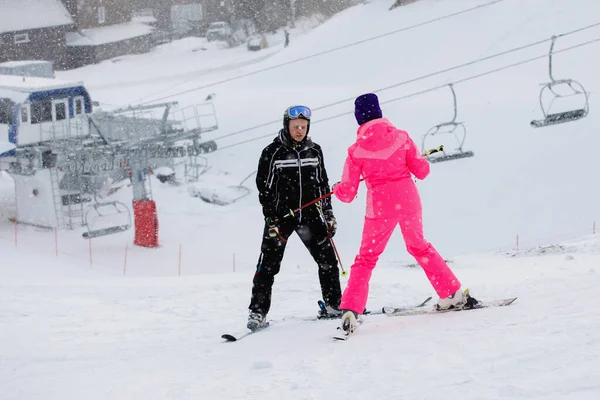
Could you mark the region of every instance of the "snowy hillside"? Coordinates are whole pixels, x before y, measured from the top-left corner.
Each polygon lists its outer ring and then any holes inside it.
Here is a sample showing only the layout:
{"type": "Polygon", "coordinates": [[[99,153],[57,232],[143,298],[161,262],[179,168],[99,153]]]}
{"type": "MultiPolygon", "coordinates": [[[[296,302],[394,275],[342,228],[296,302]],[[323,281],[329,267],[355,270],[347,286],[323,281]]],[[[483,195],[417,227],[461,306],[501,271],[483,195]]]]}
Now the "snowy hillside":
{"type": "MultiPolygon", "coordinates": [[[[206,139],[216,139],[221,150],[207,157],[211,167],[200,186],[220,185],[215,191],[228,191],[227,185],[237,185],[256,169],[258,154],[279,129],[282,112],[288,104],[304,103],[316,110],[310,136],[324,147],[331,181],[339,180],[347,146],[352,142],[357,127],[352,112],[353,98],[364,91],[375,91],[380,95],[385,115],[405,130],[418,142],[431,126],[452,119],[452,96],[445,84],[454,82],[458,104],[458,121],[464,121],[468,134],[463,148],[476,154],[472,159],[436,164],[429,179],[418,184],[423,197],[426,235],[446,257],[515,245],[517,234],[522,244],[539,244],[591,233],[594,221],[600,219],[597,206],[598,192],[590,157],[580,154],[598,146],[598,113],[594,113],[598,42],[557,54],[554,58],[554,73],[557,78],[573,78],[582,83],[590,94],[590,115],[580,121],[538,129],[530,128],[529,121],[543,117],[538,101],[541,84],[549,81],[547,55],[552,35],[566,33],[598,23],[593,11],[597,6],[593,0],[576,0],[577,6],[562,0],[492,1],[463,0],[456,2],[422,0],[388,13],[388,1],[376,1],[348,9],[312,31],[294,38],[290,48],[272,47],[268,59],[239,67],[241,49],[229,50],[234,68],[208,74],[186,75],[161,86],[165,70],[148,68],[142,74],[154,74],[158,79],[132,85],[128,74],[119,83],[111,69],[129,67],[129,74],[134,74],[136,58],[145,65],[180,64],[185,71],[199,54],[182,51],[185,42],[116,64],[106,63],[63,73],[61,77],[82,78],[92,84],[91,95],[103,104],[115,106],[137,101],[178,100],[182,106],[197,103],[215,92],[220,130],[206,135],[206,139]],[[387,90],[378,90],[467,63],[472,64],[387,90]],[[537,57],[535,61],[462,82],[458,81],[537,57]],[[121,89],[96,87],[101,80],[125,85],[121,89]],[[360,41],[364,42],[312,58],[306,57],[360,41]],[[247,75],[282,64],[286,65],[251,75],[247,75]],[[513,50],[536,42],[542,42],[518,51],[513,50]]],[[[213,233],[212,219],[217,218],[220,227],[243,220],[243,225],[227,228],[228,243],[248,242],[249,246],[228,246],[224,256],[210,254],[210,259],[230,262],[233,253],[251,269],[255,261],[261,215],[252,176],[245,182],[251,194],[227,208],[208,206],[181,196],[182,188],[156,193],[161,219],[162,244],[180,245],[179,232],[191,224],[180,224],[179,217],[188,220],[180,205],[189,203],[200,224],[212,227],[208,230],[189,228],[207,248],[223,248],[223,239],[213,233]],[[168,199],[177,197],[175,209],[168,199]]],[[[340,226],[338,244],[347,264],[352,262],[359,240],[364,204],[363,190],[353,205],[334,203],[340,226]]],[[[556,51],[600,38],[600,25],[558,38],[556,51]]],[[[402,244],[387,250],[381,261],[410,260],[402,244]]],[[[311,262],[302,247],[292,257],[311,262]]],[[[426,147],[435,147],[443,141],[434,137],[426,147]]],[[[257,56],[245,54],[244,62],[250,62],[257,56]]],[[[566,105],[580,108],[576,98],[566,105]]]]}
{"type": "MultiPolygon", "coordinates": [[[[597,341],[600,273],[600,242],[595,238],[546,249],[529,251],[514,257],[507,254],[483,254],[459,258],[452,266],[482,299],[518,295],[517,301],[509,307],[432,316],[399,317],[371,316],[349,342],[334,342],[328,337],[335,332],[336,321],[302,322],[301,318],[312,316],[312,306],[319,295],[314,268],[288,268],[278,279],[275,289],[276,304],[270,317],[274,322],[270,329],[235,343],[219,343],[222,332],[243,333],[249,274],[199,275],[183,278],[109,277],[94,268],[83,268],[64,257],[41,259],[0,241],[3,256],[0,313],[0,381],[4,399],[186,399],[324,399],[342,397],[349,399],[438,399],[442,390],[447,397],[470,400],[491,399],[595,400],[600,392],[599,349],[597,341]]],[[[410,305],[432,293],[420,270],[382,265],[373,278],[371,305],[410,305]]]]}
{"type": "MultiPolygon", "coordinates": [[[[600,146],[598,101],[600,57],[600,7],[595,0],[421,0],[388,12],[392,0],[378,0],[347,9],[316,28],[309,24],[293,31],[289,48],[276,41],[268,50],[220,49],[200,39],[183,39],[150,52],[56,74],[58,78],[84,80],[93,99],[108,108],[148,102],[177,100],[183,106],[198,103],[214,92],[220,129],[204,137],[216,140],[220,150],[206,155],[210,167],[198,183],[170,186],[151,178],[153,195],[158,207],[160,248],[148,249],[133,246],[133,230],[88,241],[81,238],[82,230],[52,233],[12,223],[14,189],[10,176],[0,171],[0,383],[3,399],[130,399],[325,399],[329,398],[438,399],[441,393],[452,399],[596,399],[600,393],[598,329],[600,242],[595,233],[595,221],[600,221],[598,170],[594,150],[600,146]],[[314,109],[310,136],[323,147],[331,183],[339,180],[346,151],[357,129],[353,114],[353,98],[369,90],[378,93],[386,116],[418,142],[431,126],[452,119],[452,95],[447,85],[453,82],[458,102],[458,118],[468,128],[464,149],[476,153],[472,158],[433,164],[431,176],[417,184],[423,199],[425,234],[476,298],[487,299],[519,296],[511,307],[434,316],[399,317],[371,316],[349,342],[332,343],[329,338],[338,322],[305,322],[300,319],[315,315],[319,293],[316,266],[296,236],[291,239],[273,291],[272,328],[238,343],[221,344],[220,334],[244,332],[253,273],[260,248],[262,217],[253,177],[261,149],[271,141],[281,124],[281,116],[287,105],[301,103],[314,109]],[[553,68],[555,77],[577,79],[590,94],[588,116],[578,121],[535,129],[529,121],[543,117],[537,100],[542,83],[548,82],[549,37],[559,34],[553,68]],[[202,189],[227,197],[244,180],[250,194],[226,207],[207,203],[189,194],[202,189]]],[[[420,268],[412,268],[399,231],[395,233],[373,276],[368,308],[409,305],[434,295],[420,268]]],[[[364,187],[351,205],[333,202],[338,222],[336,242],[344,268],[349,269],[358,248],[365,202],[364,187]]],[[[130,202],[128,189],[117,192],[121,201],[130,202]]],[[[572,98],[566,107],[582,107],[572,98]]],[[[427,149],[442,143],[435,137],[427,149]]]]}

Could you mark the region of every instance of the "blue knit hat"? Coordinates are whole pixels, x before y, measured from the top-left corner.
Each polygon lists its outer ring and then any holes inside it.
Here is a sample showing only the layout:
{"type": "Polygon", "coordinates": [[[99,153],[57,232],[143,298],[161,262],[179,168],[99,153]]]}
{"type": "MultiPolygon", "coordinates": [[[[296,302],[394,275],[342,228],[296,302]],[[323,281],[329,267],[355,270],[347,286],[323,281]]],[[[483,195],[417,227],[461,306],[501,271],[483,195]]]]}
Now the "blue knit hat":
{"type": "Polygon", "coordinates": [[[356,98],[355,103],[355,110],[354,114],[358,124],[361,125],[367,122],[378,118],[382,118],[382,112],[380,108],[378,98],[375,94],[371,93],[367,93],[360,96],[356,98]]]}

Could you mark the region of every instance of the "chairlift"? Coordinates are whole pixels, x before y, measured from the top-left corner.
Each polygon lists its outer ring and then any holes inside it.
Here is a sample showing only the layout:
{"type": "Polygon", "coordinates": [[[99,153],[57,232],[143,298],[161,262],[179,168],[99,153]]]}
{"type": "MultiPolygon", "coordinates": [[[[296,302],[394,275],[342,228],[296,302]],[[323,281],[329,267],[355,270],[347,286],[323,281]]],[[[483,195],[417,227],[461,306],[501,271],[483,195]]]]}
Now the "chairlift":
{"type": "Polygon", "coordinates": [[[99,203],[96,199],[96,204],[88,208],[85,217],[85,224],[88,230],[82,234],[83,238],[93,238],[126,231],[131,227],[131,212],[127,206],[123,203],[118,201],[114,201],[99,203]]]}
{"type": "Polygon", "coordinates": [[[251,191],[245,187],[232,185],[220,189],[210,188],[204,188],[190,192],[194,197],[198,197],[205,202],[217,205],[224,206],[229,205],[248,195],[251,191]]]}
{"type": "Polygon", "coordinates": [[[584,118],[589,113],[589,98],[588,94],[582,85],[578,82],[572,79],[562,79],[556,80],[553,75],[552,64],[554,44],[558,36],[552,36],[551,46],[549,52],[549,70],[550,82],[543,84],[539,97],[539,101],[544,117],[543,119],[531,121],[531,126],[536,127],[542,127],[572,121],[584,118]],[[575,96],[582,97],[582,107],[575,109],[565,111],[550,113],[554,101],[560,98],[572,97],[575,96]],[[556,89],[561,87],[568,90],[570,94],[564,95],[560,94],[556,89]],[[547,92],[551,95],[551,100],[547,106],[543,99],[548,97],[547,92]]]}
{"type": "Polygon", "coordinates": [[[201,188],[191,187],[187,190],[192,197],[198,197],[208,203],[224,206],[234,203],[250,194],[252,192],[248,187],[244,186],[244,182],[258,172],[255,170],[245,178],[237,185],[233,185],[222,187],[199,187],[201,188]]]}
{"type": "Polygon", "coordinates": [[[426,154],[428,139],[439,134],[444,134],[452,136],[455,140],[451,141],[452,143],[456,142],[459,146],[449,151],[444,150],[446,146],[440,146],[440,151],[432,153],[426,157],[429,162],[433,163],[470,157],[474,156],[474,151],[464,151],[462,147],[465,141],[467,132],[464,123],[456,121],[457,115],[457,98],[452,84],[448,84],[453,96],[454,115],[451,121],[442,123],[434,126],[428,130],[426,134],[422,136],[422,154],[426,154]]]}
{"type": "Polygon", "coordinates": [[[217,150],[217,145],[215,141],[214,140],[210,140],[202,143],[200,143],[199,147],[201,152],[206,153],[212,152],[217,150]]]}

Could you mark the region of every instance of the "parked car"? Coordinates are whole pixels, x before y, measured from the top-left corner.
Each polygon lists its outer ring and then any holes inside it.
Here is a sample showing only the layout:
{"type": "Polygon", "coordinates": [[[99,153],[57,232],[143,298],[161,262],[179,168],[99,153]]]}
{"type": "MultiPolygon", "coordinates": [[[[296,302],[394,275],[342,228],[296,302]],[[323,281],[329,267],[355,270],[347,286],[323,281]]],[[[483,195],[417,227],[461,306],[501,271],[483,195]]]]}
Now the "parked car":
{"type": "Polygon", "coordinates": [[[252,36],[251,36],[247,43],[247,47],[249,51],[258,51],[260,50],[268,47],[268,43],[266,39],[263,35],[254,35],[252,36]]]}
{"type": "Polygon", "coordinates": [[[219,40],[227,40],[232,33],[232,29],[228,23],[223,21],[218,21],[210,24],[206,33],[206,37],[208,41],[219,40]]]}

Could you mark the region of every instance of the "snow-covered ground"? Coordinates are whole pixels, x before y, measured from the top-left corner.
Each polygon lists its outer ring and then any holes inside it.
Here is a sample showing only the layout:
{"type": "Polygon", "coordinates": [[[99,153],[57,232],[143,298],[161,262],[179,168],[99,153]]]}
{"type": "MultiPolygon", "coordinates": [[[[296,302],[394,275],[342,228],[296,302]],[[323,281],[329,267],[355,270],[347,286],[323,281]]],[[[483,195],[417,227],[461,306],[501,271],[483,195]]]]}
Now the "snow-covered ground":
{"type": "MultiPolygon", "coordinates": [[[[0,242],[3,257],[0,314],[0,382],[4,399],[199,399],[322,399],[326,398],[437,399],[441,396],[471,400],[488,399],[595,400],[600,392],[599,348],[597,340],[600,274],[600,241],[589,238],[540,254],[540,250],[516,256],[501,253],[470,255],[455,260],[452,267],[480,298],[520,296],[510,307],[431,316],[398,317],[370,316],[349,342],[334,342],[328,337],[335,332],[336,321],[303,322],[299,318],[312,316],[318,294],[316,274],[311,265],[298,269],[288,265],[279,276],[274,290],[273,325],[263,332],[235,343],[221,343],[220,335],[225,332],[236,334],[244,332],[250,273],[230,273],[160,278],[107,276],[97,268],[81,266],[64,256],[40,259],[40,255],[15,249],[5,242],[0,242]]],[[[370,306],[405,305],[419,302],[432,292],[420,269],[382,264],[373,278],[370,306]]]]}
{"type": "MultiPolygon", "coordinates": [[[[184,39],[141,54],[57,74],[57,78],[84,80],[95,100],[110,108],[139,102],[176,100],[183,106],[199,103],[214,92],[220,128],[204,137],[216,140],[220,150],[206,156],[210,168],[197,183],[171,186],[151,177],[152,191],[158,206],[160,248],[149,249],[133,246],[133,230],[89,241],[81,239],[82,230],[53,233],[9,223],[15,209],[12,181],[4,172],[0,178],[0,399],[130,399],[322,399],[326,398],[437,399],[596,399],[600,394],[598,328],[600,245],[593,221],[600,221],[598,170],[593,151],[600,146],[598,103],[599,41],[555,55],[554,77],[578,79],[590,93],[590,115],[579,121],[538,129],[530,128],[530,120],[542,118],[537,99],[541,83],[549,81],[547,57],[476,78],[480,74],[548,53],[549,41],[501,56],[385,90],[381,89],[600,22],[600,7],[595,0],[418,1],[390,12],[391,0],[377,0],[348,9],[315,28],[294,31],[288,49],[279,43],[255,54],[244,48],[218,49],[200,39],[184,39]],[[305,322],[300,319],[315,315],[319,294],[315,264],[295,236],[290,241],[273,293],[272,328],[237,343],[221,343],[220,334],[244,332],[252,276],[260,247],[262,217],[252,176],[242,184],[251,192],[228,206],[210,204],[190,195],[204,189],[225,197],[242,193],[236,187],[255,170],[261,149],[273,139],[286,106],[300,102],[314,108],[311,137],[323,147],[331,182],[339,180],[346,150],[357,131],[351,108],[354,97],[366,91],[378,91],[385,115],[419,142],[429,127],[452,118],[452,93],[442,85],[454,82],[458,101],[458,119],[468,127],[464,149],[475,151],[472,158],[432,165],[431,177],[417,184],[423,198],[425,233],[474,296],[483,300],[519,296],[511,307],[431,316],[400,317],[370,316],[350,342],[332,342],[336,321],[305,322]],[[311,55],[411,26],[416,27],[315,57],[311,55]],[[441,18],[480,5],[475,10],[441,18]]],[[[405,250],[400,233],[396,231],[373,276],[368,308],[408,305],[434,294],[423,274],[405,250]]],[[[333,200],[339,227],[335,239],[344,268],[349,269],[360,242],[365,188],[351,206],[333,200]]],[[[600,25],[558,38],[557,50],[600,38],[600,25]]],[[[128,205],[132,195],[124,188],[116,196],[128,205]]]]}
{"type": "MultiPolygon", "coordinates": [[[[74,70],[57,72],[57,77],[68,79],[78,79],[85,78],[86,85],[94,99],[99,101],[107,108],[135,104],[141,101],[150,101],[165,95],[165,91],[183,90],[203,79],[218,80],[226,74],[239,74],[243,67],[257,63],[283,50],[285,37],[283,30],[279,29],[274,33],[265,34],[269,47],[260,51],[248,51],[246,45],[230,48],[225,42],[217,41],[208,42],[204,37],[188,37],[158,46],[145,54],[119,57],[74,70]]],[[[301,18],[293,29],[288,29],[291,42],[311,31],[323,19],[323,17],[301,18]]],[[[197,96],[190,96],[191,102],[198,102],[197,96]]],[[[171,98],[167,100],[184,100],[171,98]]]]}

